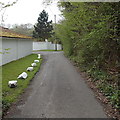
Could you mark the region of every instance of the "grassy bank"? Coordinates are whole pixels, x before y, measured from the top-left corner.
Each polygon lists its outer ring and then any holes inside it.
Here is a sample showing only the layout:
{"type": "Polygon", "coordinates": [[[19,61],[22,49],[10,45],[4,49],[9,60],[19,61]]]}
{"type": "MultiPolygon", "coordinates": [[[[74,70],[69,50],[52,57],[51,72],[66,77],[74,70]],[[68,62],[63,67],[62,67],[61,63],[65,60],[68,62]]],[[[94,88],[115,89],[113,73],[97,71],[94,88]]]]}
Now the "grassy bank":
{"type": "Polygon", "coordinates": [[[91,79],[93,83],[96,83],[96,87],[98,87],[101,93],[102,92],[107,97],[109,101],[113,107],[120,110],[120,61],[119,63],[120,54],[119,49],[120,51],[120,41],[118,33],[119,33],[119,24],[117,23],[120,23],[119,19],[120,8],[119,10],[120,6],[116,3],[97,3],[95,4],[83,2],[75,3],[77,2],[61,2],[59,6],[63,8],[61,12],[62,12],[65,19],[60,23],[59,22],[56,26],[56,31],[55,29],[56,36],[62,43],[64,50],[65,55],[72,58],[72,59],[76,64],[81,69],[86,72],[91,79]]]}
{"type": "Polygon", "coordinates": [[[120,100],[119,102],[120,94],[120,90],[118,85],[119,79],[119,73],[115,71],[110,71],[106,69],[99,68],[95,66],[86,66],[85,64],[81,64],[78,59],[75,59],[77,58],[73,56],[69,58],[77,65],[75,66],[78,66],[82,72],[86,72],[89,77],[90,79],[91,77],[91,82],[93,82],[99,90],[99,91],[103,93],[109,101],[110,105],[111,103],[113,107],[119,109],[120,109],[120,100]]]}
{"type": "Polygon", "coordinates": [[[34,71],[30,72],[26,71],[27,67],[30,67],[32,62],[34,62],[35,59],[37,59],[37,55],[36,54],[32,54],[28,56],[27,56],[16,61],[14,61],[5,65],[2,66],[2,94],[3,98],[2,99],[3,107],[3,111],[7,110],[13,102],[17,101],[18,96],[23,93],[24,89],[27,87],[30,82],[30,80],[34,77],[35,73],[39,70],[42,60],[42,58],[39,63],[38,62],[36,67],[34,67],[34,71]],[[27,72],[28,74],[28,75],[27,79],[23,80],[24,79],[18,79],[18,86],[15,88],[9,88],[8,85],[8,81],[13,80],[17,80],[18,75],[22,73],[23,72],[27,72]]]}

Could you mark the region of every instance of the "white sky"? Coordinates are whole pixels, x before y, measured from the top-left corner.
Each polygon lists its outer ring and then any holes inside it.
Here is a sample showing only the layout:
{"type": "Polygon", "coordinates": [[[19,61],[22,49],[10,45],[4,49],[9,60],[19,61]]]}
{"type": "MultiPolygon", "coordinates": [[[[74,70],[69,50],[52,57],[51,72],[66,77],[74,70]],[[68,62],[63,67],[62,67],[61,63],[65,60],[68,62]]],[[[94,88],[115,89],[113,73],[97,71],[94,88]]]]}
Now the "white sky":
{"type": "MultiPolygon", "coordinates": [[[[4,24],[24,24],[28,23],[35,24],[37,21],[37,19],[40,13],[44,9],[48,12],[49,16],[49,20],[52,20],[54,23],[54,15],[58,16],[56,17],[57,21],[60,20],[61,17],[59,16],[60,14],[60,12],[57,6],[57,3],[54,2],[53,4],[48,6],[45,9],[45,6],[41,3],[44,1],[40,0],[18,0],[18,2],[14,5],[10,7],[7,8],[4,15],[4,20],[5,20],[4,24]]],[[[8,2],[12,3],[10,2],[14,1],[16,0],[0,0],[0,2],[8,3],[8,2]]]]}

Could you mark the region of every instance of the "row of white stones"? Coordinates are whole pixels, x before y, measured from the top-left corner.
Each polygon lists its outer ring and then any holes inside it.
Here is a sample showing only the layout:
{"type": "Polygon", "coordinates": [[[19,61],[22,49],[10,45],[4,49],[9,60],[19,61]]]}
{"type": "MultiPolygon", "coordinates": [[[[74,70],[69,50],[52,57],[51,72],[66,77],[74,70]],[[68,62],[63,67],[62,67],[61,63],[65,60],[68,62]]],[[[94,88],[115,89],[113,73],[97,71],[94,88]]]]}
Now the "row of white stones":
{"type": "MultiPolygon", "coordinates": [[[[34,60],[34,62],[31,65],[30,67],[27,68],[27,71],[30,71],[30,72],[34,70],[34,67],[36,67],[37,66],[37,63],[41,62],[39,60],[34,60]],[[31,67],[31,66],[33,66],[31,67]]],[[[10,88],[14,88],[17,87],[17,80],[13,80],[8,82],[8,85],[10,88]]],[[[17,77],[17,79],[26,79],[28,77],[28,74],[26,72],[24,72],[17,77]]],[[[41,59],[41,54],[38,54],[38,59],[41,59]]]]}

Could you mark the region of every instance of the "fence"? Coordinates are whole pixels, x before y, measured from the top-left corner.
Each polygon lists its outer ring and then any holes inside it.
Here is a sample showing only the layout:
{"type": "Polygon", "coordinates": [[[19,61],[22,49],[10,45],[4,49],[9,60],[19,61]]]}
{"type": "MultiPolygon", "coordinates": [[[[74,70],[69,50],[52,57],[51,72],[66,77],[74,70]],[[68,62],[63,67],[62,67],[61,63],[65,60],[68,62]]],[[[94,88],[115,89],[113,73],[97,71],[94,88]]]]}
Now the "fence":
{"type": "Polygon", "coordinates": [[[32,43],[33,41],[29,39],[16,38],[12,38],[2,37],[2,40],[0,37],[0,44],[2,44],[1,48],[2,47],[1,49],[0,47],[0,54],[1,52],[0,57],[2,58],[2,62],[0,62],[0,66],[10,62],[26,56],[32,53],[32,43]]]}
{"type": "MultiPolygon", "coordinates": [[[[52,42],[33,42],[33,50],[55,50],[56,49],[56,45],[51,43],[52,42]]],[[[59,44],[57,44],[57,50],[62,50],[62,46],[59,44]]]]}

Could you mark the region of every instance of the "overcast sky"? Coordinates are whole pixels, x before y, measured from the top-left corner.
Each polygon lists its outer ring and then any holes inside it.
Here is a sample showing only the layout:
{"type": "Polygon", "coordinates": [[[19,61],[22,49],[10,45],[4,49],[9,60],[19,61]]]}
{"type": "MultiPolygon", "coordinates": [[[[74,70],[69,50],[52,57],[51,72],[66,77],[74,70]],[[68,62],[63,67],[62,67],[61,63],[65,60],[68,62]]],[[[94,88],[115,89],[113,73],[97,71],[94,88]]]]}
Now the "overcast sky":
{"type": "MultiPolygon", "coordinates": [[[[53,4],[46,7],[42,3],[43,0],[18,0],[18,2],[14,5],[10,7],[7,8],[4,15],[5,24],[24,24],[28,23],[35,24],[37,21],[37,19],[41,11],[44,9],[48,12],[49,16],[49,20],[53,20],[54,23],[54,15],[58,16],[57,17],[56,16],[57,22],[61,17],[59,16],[60,14],[60,12],[57,6],[57,3],[54,2],[53,4]]],[[[16,0],[0,0],[0,1],[6,3],[4,2],[8,3],[9,1],[11,2],[16,0]]]]}

